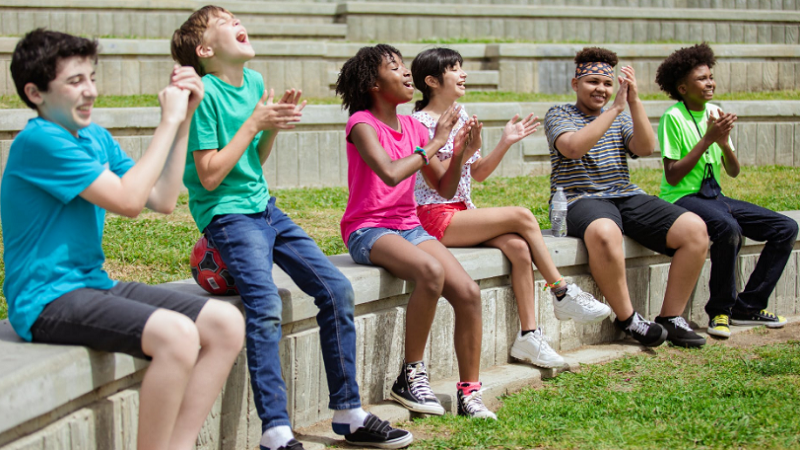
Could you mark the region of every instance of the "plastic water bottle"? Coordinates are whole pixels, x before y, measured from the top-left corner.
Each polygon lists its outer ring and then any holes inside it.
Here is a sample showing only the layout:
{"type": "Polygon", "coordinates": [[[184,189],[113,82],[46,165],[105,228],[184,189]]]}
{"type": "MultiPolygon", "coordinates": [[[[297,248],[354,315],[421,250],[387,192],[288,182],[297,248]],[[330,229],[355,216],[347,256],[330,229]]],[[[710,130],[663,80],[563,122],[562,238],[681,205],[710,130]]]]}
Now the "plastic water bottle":
{"type": "Polygon", "coordinates": [[[562,187],[558,187],[556,192],[552,199],[550,213],[550,217],[552,232],[553,237],[563,237],[567,235],[567,214],[568,204],[567,199],[562,187]]]}

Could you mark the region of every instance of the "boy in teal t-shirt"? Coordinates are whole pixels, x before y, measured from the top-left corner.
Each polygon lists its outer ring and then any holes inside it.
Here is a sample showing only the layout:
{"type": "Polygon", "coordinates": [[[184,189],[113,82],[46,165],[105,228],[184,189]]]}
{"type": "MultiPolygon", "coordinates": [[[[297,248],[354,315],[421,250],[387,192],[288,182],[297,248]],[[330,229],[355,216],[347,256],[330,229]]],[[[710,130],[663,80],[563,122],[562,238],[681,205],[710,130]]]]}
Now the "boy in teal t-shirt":
{"type": "Polygon", "coordinates": [[[766,310],[769,298],[788,261],[798,233],[798,223],[784,215],[750,203],[729,198],[721,193],[718,183],[722,166],[728,175],[735,178],[741,169],[729,136],[738,117],[710,104],[716,85],[711,70],[715,63],[714,51],[705,43],[675,51],[658,67],[656,81],[662,90],[678,102],[667,110],[660,120],[658,130],[664,164],[661,193],[662,198],[697,214],[705,221],[712,244],[711,250],[710,298],[705,308],[709,317],[708,334],[724,338],[730,337],[730,325],[765,325],[771,328],[783,327],[787,319],[766,310]],[[736,292],[736,262],[743,237],[766,242],[758,262],[743,291],[736,292]]]}
{"type": "Polygon", "coordinates": [[[11,73],[21,99],[38,113],[13,141],[3,175],[0,207],[2,219],[6,276],[4,286],[10,322],[21,338],[38,343],[81,345],[97,350],[124,353],[151,360],[139,390],[138,449],[191,448],[242,346],[243,322],[238,309],[224,302],[147,285],[113,281],[103,269],[104,257],[101,244],[106,211],[133,217],[146,207],[166,214],[173,210],[180,191],[190,114],[203,96],[203,84],[191,68],[174,68],[170,85],[160,92],[161,121],[145,154],[136,164],[123,152],[107,130],[91,122],[92,107],[97,95],[95,83],[96,41],[38,28],[21,38],[12,54],[11,73]]]}
{"type": "Polygon", "coordinates": [[[316,318],[320,328],[321,349],[330,393],[329,408],[334,409],[333,430],[351,444],[384,448],[400,448],[408,445],[413,439],[409,432],[397,429],[362,409],[356,376],[355,357],[354,293],[350,282],[329,260],[310,237],[275,205],[275,199],[270,197],[261,166],[269,156],[278,130],[292,128],[300,119],[305,102],[298,105],[300,92],[293,89],[286,92],[277,104],[273,102],[273,94],[265,91],[261,74],[243,67],[255,55],[245,29],[239,20],[222,7],[206,6],[195,12],[175,33],[172,40],[172,56],[182,64],[192,66],[202,78],[206,93],[192,120],[184,180],[190,195],[190,209],[198,227],[219,251],[235,281],[245,307],[247,357],[256,408],[262,421],[261,450],[302,449],[302,443],[294,439],[287,410],[287,390],[281,374],[279,343],[281,338],[282,299],[272,278],[273,264],[279,265],[305,293],[313,297],[320,311],[316,318]]]}

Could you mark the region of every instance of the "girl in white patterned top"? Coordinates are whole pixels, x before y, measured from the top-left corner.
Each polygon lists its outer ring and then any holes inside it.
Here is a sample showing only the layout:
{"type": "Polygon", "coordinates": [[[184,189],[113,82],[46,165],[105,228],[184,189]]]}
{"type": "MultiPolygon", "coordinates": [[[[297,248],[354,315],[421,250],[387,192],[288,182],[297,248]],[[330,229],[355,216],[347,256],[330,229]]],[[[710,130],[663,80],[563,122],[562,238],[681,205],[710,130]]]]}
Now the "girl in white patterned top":
{"type": "MultiPolygon", "coordinates": [[[[573,284],[567,284],[556,267],[547,249],[536,219],[528,209],[519,207],[499,207],[478,209],[471,201],[471,178],[482,182],[494,171],[511,146],[535,132],[540,124],[532,113],[520,122],[518,114],[505,125],[500,141],[492,152],[483,159],[480,154],[482,124],[477,125],[474,137],[464,152],[464,159],[471,155],[463,165],[460,182],[453,197],[447,200],[429,186],[439,184],[437,180],[430,180],[431,174],[441,176],[450,163],[453,136],[470,117],[462,109],[461,118],[452,131],[449,142],[436,155],[442,162],[437,169],[417,177],[415,192],[418,205],[417,213],[425,230],[448,247],[467,247],[483,245],[500,249],[512,264],[511,278],[521,320],[521,329],[512,347],[511,356],[544,367],[558,367],[564,364],[563,358],[550,348],[536,324],[533,263],[539,270],[554,296],[555,315],[560,320],[574,319],[579,322],[593,322],[602,320],[610,314],[610,308],[573,284]]],[[[415,86],[423,93],[423,99],[416,103],[414,116],[433,133],[439,116],[455,101],[464,95],[467,75],[461,68],[463,61],[459,52],[444,48],[434,48],[420,53],[413,62],[411,70],[415,86]]]]}

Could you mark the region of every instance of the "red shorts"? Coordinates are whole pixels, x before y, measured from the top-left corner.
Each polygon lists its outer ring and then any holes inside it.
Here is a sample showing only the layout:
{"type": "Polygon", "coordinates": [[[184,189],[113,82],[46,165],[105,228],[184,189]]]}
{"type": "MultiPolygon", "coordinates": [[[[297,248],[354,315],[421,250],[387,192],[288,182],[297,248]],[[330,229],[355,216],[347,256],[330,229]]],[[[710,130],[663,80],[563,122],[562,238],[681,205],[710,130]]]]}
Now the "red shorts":
{"type": "Polygon", "coordinates": [[[456,212],[468,209],[465,203],[461,202],[455,203],[433,204],[417,206],[417,214],[425,231],[440,241],[445,231],[449,225],[453,216],[456,212]]]}

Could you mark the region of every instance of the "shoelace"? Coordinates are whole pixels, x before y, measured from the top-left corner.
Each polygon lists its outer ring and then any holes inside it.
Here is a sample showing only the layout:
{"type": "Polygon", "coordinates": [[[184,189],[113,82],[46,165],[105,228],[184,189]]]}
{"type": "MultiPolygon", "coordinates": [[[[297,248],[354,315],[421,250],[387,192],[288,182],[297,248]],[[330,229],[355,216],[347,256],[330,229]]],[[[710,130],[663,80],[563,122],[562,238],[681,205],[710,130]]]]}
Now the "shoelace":
{"type": "Polygon", "coordinates": [[[543,327],[540,326],[537,330],[533,332],[534,338],[538,338],[539,344],[537,350],[537,357],[542,354],[542,349],[553,351],[549,344],[551,340],[550,337],[545,335],[544,332],[543,327]]]}
{"type": "Polygon", "coordinates": [[[636,332],[642,335],[646,335],[648,331],[650,326],[650,322],[646,321],[636,312],[633,317],[632,323],[629,325],[628,329],[636,332]]]}
{"type": "Polygon", "coordinates": [[[713,318],[712,323],[713,326],[724,326],[728,327],[729,325],[729,317],[726,315],[718,315],[713,318]]]}
{"type": "Polygon", "coordinates": [[[761,314],[771,319],[777,319],[777,315],[766,310],[761,310],[760,313],[761,314]]]}
{"type": "Polygon", "coordinates": [[[684,318],[680,316],[677,316],[668,320],[675,326],[691,332],[693,331],[684,318]]]}
{"type": "Polygon", "coordinates": [[[568,287],[567,294],[573,297],[578,304],[585,307],[591,307],[595,306],[593,301],[593,297],[588,293],[581,290],[577,285],[573,284],[568,287]],[[579,291],[578,296],[574,295],[575,291],[579,291]]]}
{"type": "Polygon", "coordinates": [[[408,379],[410,383],[410,390],[413,395],[418,398],[436,398],[430,387],[426,370],[423,364],[419,364],[410,368],[408,375],[408,379]]]}
{"type": "Polygon", "coordinates": [[[464,396],[462,402],[464,407],[471,416],[479,412],[484,411],[488,411],[488,408],[483,404],[481,395],[482,389],[473,392],[468,395],[464,396]]]}

